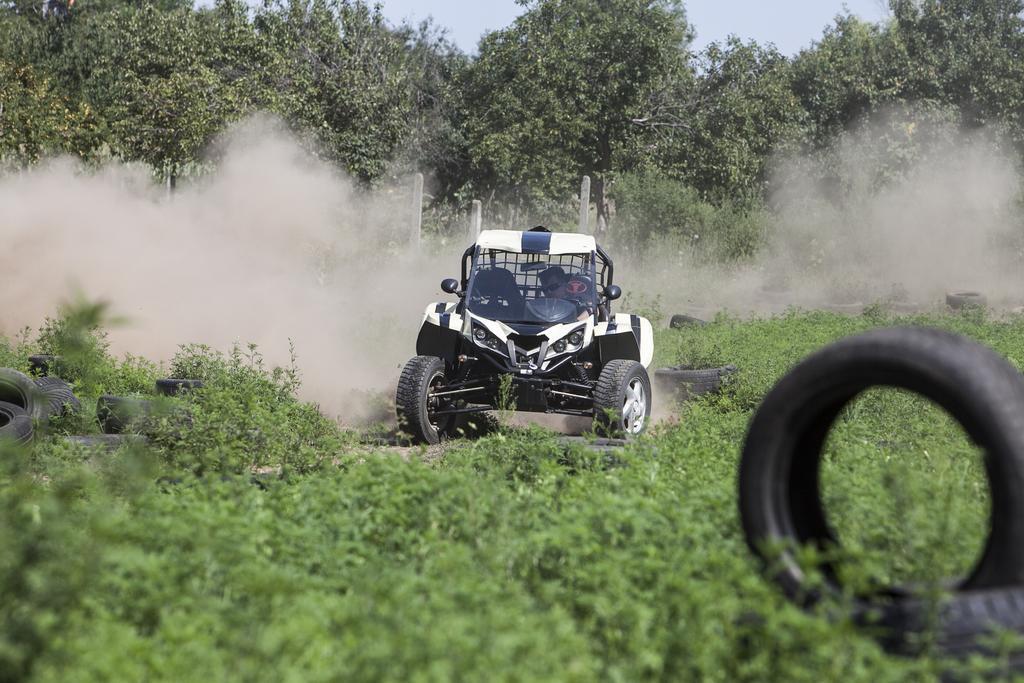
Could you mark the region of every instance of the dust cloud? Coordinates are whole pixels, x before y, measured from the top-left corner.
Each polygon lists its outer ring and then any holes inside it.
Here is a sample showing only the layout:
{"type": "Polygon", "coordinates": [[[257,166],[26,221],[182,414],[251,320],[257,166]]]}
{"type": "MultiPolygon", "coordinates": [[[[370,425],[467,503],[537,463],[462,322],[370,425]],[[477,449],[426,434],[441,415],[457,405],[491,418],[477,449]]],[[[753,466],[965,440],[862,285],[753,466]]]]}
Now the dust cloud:
{"type": "Polygon", "coordinates": [[[168,361],[181,343],[204,343],[227,352],[235,342],[257,344],[270,366],[289,363],[289,339],[294,343],[303,380],[303,396],[344,421],[358,420],[381,410],[382,399],[373,392],[391,392],[403,362],[414,354],[415,336],[426,304],[450,298],[440,292],[440,279],[455,274],[464,244],[436,245],[415,254],[407,248],[411,206],[409,190],[364,192],[326,164],[313,159],[273,121],[254,119],[227,135],[217,172],[203,182],[180,190],[170,200],[141,173],[120,165],[87,174],[68,161],[58,161],[0,181],[0,224],[6,248],[0,254],[7,296],[0,320],[0,332],[9,335],[27,326],[35,328],[76,293],[110,302],[112,314],[127,320],[109,331],[112,350],[168,361]]]}
{"type": "Polygon", "coordinates": [[[754,261],[730,267],[704,264],[684,249],[666,250],[622,267],[623,275],[661,298],[662,311],[708,317],[723,309],[739,315],[778,313],[791,306],[858,314],[866,304],[883,303],[902,313],[942,307],[947,291],[981,291],[995,310],[1013,310],[1024,304],[1024,213],[1020,161],[1010,144],[991,131],[979,130],[967,136],[947,121],[919,122],[890,113],[846,133],[830,148],[818,154],[781,157],[773,161],[769,207],[763,222],[763,248],[754,261]]]}
{"type": "MultiPolygon", "coordinates": [[[[216,173],[168,198],[143,171],[119,164],[91,173],[61,159],[0,180],[0,226],[6,247],[0,254],[8,294],[0,318],[0,332],[10,335],[27,326],[35,328],[76,292],[110,302],[113,313],[128,322],[109,331],[113,350],[167,361],[181,343],[204,343],[225,352],[236,342],[257,344],[271,366],[288,364],[290,339],[295,344],[305,397],[346,422],[383,416],[402,363],[414,354],[414,339],[426,304],[452,298],[439,292],[440,279],[456,275],[466,240],[459,236],[411,250],[407,247],[411,208],[408,189],[364,191],[331,166],[312,157],[274,121],[259,119],[245,123],[224,138],[216,173]]],[[[707,265],[684,248],[658,246],[637,258],[624,258],[610,235],[617,280],[628,295],[617,310],[643,309],[657,300],[663,314],[681,312],[708,318],[723,309],[741,315],[779,312],[790,306],[857,312],[866,304],[887,301],[910,310],[938,307],[946,291],[979,290],[1004,311],[1024,302],[1024,231],[1019,160],[1000,136],[983,130],[967,137],[946,123],[918,124],[890,117],[849,132],[822,154],[782,157],[773,162],[771,201],[763,223],[763,250],[753,261],[730,267],[707,265]]],[[[558,418],[561,430],[576,427],[558,418]]]]}

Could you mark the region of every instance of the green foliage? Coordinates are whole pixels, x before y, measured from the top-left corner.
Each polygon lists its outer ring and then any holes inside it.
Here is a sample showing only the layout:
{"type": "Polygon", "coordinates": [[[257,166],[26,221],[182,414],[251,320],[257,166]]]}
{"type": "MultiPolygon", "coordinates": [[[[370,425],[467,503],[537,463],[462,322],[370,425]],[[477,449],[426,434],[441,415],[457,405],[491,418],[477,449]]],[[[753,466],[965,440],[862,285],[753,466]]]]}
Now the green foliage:
{"type": "MultiPolygon", "coordinates": [[[[437,223],[458,224],[471,199],[484,199],[491,223],[521,226],[536,223],[567,227],[574,224],[580,175],[589,174],[601,227],[617,216],[609,198],[619,177],[635,174],[673,178],[696,191],[700,199],[731,212],[748,233],[750,208],[765,205],[786,183],[778,158],[826,158],[823,184],[848,184],[834,156],[868,120],[880,128],[888,160],[878,182],[892,182],[942,128],[954,135],[979,130],[1024,151],[1024,23],[1021,0],[891,0],[893,20],[874,25],[841,13],[816,42],[791,59],[771,47],[731,39],[690,55],[691,28],[678,0],[531,0],[512,26],[484,35],[475,58],[460,53],[434,24],[389,26],[378,8],[362,0],[272,0],[252,9],[238,0],[221,0],[202,8],[180,0],[136,4],[99,0],[77,3],[67,18],[44,18],[30,2],[13,0],[0,6],[0,168],[22,168],[54,154],[70,153],[94,165],[116,157],[144,162],[163,177],[209,169],[218,159],[214,141],[231,123],[261,110],[279,116],[313,152],[369,184],[395,174],[425,172],[433,211],[427,222],[435,232],[447,232],[437,223]]],[[[747,254],[752,242],[743,236],[723,248],[705,249],[702,257],[730,259],[747,254]]]]}
{"type": "Polygon", "coordinates": [[[639,257],[648,252],[663,253],[666,248],[692,256],[695,261],[732,262],[749,258],[759,250],[768,218],[766,210],[755,207],[747,207],[731,202],[716,206],[701,199],[699,191],[662,174],[654,173],[624,174],[617,180],[613,193],[618,211],[615,247],[617,251],[634,250],[639,257]]]}
{"type": "Polygon", "coordinates": [[[812,126],[809,139],[816,145],[826,144],[848,126],[871,114],[879,103],[890,102],[898,97],[899,80],[888,76],[886,72],[893,67],[890,34],[880,27],[866,23],[850,15],[840,15],[813,48],[801,52],[795,59],[792,66],[793,90],[810,115],[812,126]]]}
{"type": "Polygon", "coordinates": [[[368,180],[380,177],[397,146],[407,132],[407,120],[412,113],[410,74],[406,67],[407,51],[404,41],[387,29],[380,11],[359,0],[290,0],[286,2],[267,3],[257,14],[255,21],[265,42],[275,55],[272,83],[276,92],[272,101],[272,110],[280,113],[298,129],[313,134],[319,146],[316,151],[341,164],[359,179],[368,180]]]}
{"type": "Polygon", "coordinates": [[[561,198],[572,192],[582,174],[596,174],[600,182],[614,167],[629,137],[640,130],[632,121],[644,117],[649,94],[665,84],[667,77],[685,70],[685,46],[690,34],[680,3],[668,0],[616,0],[607,3],[590,0],[549,0],[530,4],[509,28],[486,35],[479,46],[480,55],[464,72],[465,129],[473,164],[474,188],[479,193],[493,188],[509,199],[528,202],[536,198],[561,198]]]}
{"type": "Polygon", "coordinates": [[[165,461],[174,468],[183,468],[199,474],[210,471],[242,473],[272,469],[286,473],[312,471],[328,464],[342,444],[342,435],[337,425],[320,414],[315,406],[298,401],[295,396],[301,382],[296,367],[268,369],[254,344],[244,348],[236,346],[227,357],[200,344],[182,347],[171,363],[171,374],[175,377],[204,380],[204,388],[185,394],[187,421],[172,411],[150,430],[162,449],[165,461]]]}
{"type": "Polygon", "coordinates": [[[75,479],[59,481],[45,488],[35,481],[26,465],[25,453],[2,446],[0,450],[0,540],[5,550],[0,561],[0,682],[27,680],[37,664],[69,628],[74,615],[82,608],[88,585],[96,570],[100,551],[93,541],[91,532],[99,511],[81,500],[81,482],[75,479]]]}
{"type": "Polygon", "coordinates": [[[0,53],[0,171],[6,166],[24,167],[46,156],[64,153],[85,154],[93,143],[95,118],[87,105],[70,101],[30,64],[20,64],[8,61],[0,53]]]}
{"type": "MultiPolygon", "coordinates": [[[[9,453],[0,458],[0,530],[6,550],[0,569],[0,661],[10,680],[250,680],[258,678],[317,680],[836,680],[869,681],[935,680],[952,666],[931,655],[918,659],[893,658],[841,617],[841,601],[809,615],[787,603],[753,563],[739,528],[735,496],[735,464],[751,412],[770,385],[805,354],[840,336],[894,321],[938,325],[980,338],[1021,366],[1024,321],[991,319],[979,314],[892,319],[878,308],[868,318],[792,312],[782,317],[744,322],[723,316],[703,328],[657,331],[657,365],[735,363],[740,369],[724,392],[689,404],[669,423],[612,457],[576,446],[566,449],[549,431],[505,429],[475,441],[455,443],[429,463],[346,444],[311,413],[292,412],[297,378],[289,369],[267,370],[252,347],[223,356],[201,346],[184,346],[172,362],[173,374],[204,378],[209,387],[178,403],[193,412],[196,437],[163,435],[150,453],[76,454],[49,438],[35,445],[33,459],[9,453]],[[251,478],[272,464],[288,467],[288,476],[251,478]],[[288,448],[308,451],[291,461],[288,448]]],[[[823,477],[826,506],[843,542],[840,558],[843,576],[860,587],[896,581],[930,582],[965,571],[982,542],[988,499],[979,458],[959,428],[925,402],[908,394],[887,390],[869,393],[844,411],[828,442],[823,477]]],[[[998,657],[959,667],[977,675],[1000,670],[998,657]]],[[[18,342],[4,341],[0,354],[21,352],[18,342]]],[[[1009,641],[999,650],[1008,656],[1019,645],[1009,641]]]]}
{"type": "Polygon", "coordinates": [[[84,87],[109,122],[117,150],[124,159],[143,161],[173,176],[181,166],[197,159],[213,138],[229,122],[246,114],[255,104],[263,102],[259,71],[269,65],[269,55],[258,41],[241,3],[223,0],[212,9],[197,12],[189,8],[162,10],[153,5],[116,10],[103,17],[111,33],[109,48],[100,54],[84,87]]]}
{"type": "MultiPolygon", "coordinates": [[[[119,322],[108,318],[105,303],[92,303],[81,299],[64,306],[56,318],[45,320],[38,333],[32,352],[60,356],[53,369],[54,374],[71,383],[77,394],[92,400],[104,393],[119,394],[150,393],[158,373],[158,367],[147,360],[128,354],[120,362],[110,354],[104,326],[119,322]]],[[[27,365],[27,360],[17,364],[22,367],[27,365]]]]}
{"type": "Polygon", "coordinates": [[[663,137],[655,147],[655,163],[699,190],[704,198],[727,202],[760,200],[765,194],[771,156],[796,148],[803,137],[807,113],[795,95],[790,61],[772,47],[766,48],[732,38],[724,46],[712,42],[697,58],[698,79],[676,83],[676,87],[661,94],[656,117],[646,123],[650,126],[660,126],[663,137]]]}

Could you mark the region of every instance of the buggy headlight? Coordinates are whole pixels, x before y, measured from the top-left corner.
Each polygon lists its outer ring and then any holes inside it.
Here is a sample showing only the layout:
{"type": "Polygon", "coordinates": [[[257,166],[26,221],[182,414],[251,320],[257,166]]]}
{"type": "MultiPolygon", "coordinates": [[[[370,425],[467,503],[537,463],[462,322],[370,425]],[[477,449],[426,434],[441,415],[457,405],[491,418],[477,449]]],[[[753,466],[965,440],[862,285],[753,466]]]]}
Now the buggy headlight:
{"type": "Polygon", "coordinates": [[[566,335],[551,344],[552,353],[559,354],[569,351],[576,351],[580,349],[584,341],[585,331],[584,327],[578,327],[566,335]]]}
{"type": "Polygon", "coordinates": [[[478,323],[474,323],[472,329],[472,335],[476,344],[498,351],[502,349],[506,346],[497,337],[483,326],[478,323]]]}

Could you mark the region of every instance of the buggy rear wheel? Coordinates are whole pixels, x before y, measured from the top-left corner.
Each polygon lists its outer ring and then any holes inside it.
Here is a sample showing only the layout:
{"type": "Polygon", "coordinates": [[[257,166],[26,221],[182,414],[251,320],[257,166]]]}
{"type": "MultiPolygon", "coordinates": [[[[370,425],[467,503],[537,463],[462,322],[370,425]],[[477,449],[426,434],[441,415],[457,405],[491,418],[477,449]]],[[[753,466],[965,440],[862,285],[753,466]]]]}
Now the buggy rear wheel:
{"type": "Polygon", "coordinates": [[[400,429],[408,435],[414,443],[438,444],[442,436],[447,436],[450,428],[455,422],[455,415],[436,415],[436,411],[448,406],[449,402],[433,394],[446,386],[445,363],[441,358],[421,355],[413,358],[406,363],[400,376],[396,397],[396,410],[400,429]]]}
{"type": "Polygon", "coordinates": [[[647,372],[641,363],[633,360],[616,359],[607,363],[602,370],[594,391],[594,426],[597,433],[608,436],[634,436],[644,432],[650,419],[652,393],[650,380],[647,372]]]}

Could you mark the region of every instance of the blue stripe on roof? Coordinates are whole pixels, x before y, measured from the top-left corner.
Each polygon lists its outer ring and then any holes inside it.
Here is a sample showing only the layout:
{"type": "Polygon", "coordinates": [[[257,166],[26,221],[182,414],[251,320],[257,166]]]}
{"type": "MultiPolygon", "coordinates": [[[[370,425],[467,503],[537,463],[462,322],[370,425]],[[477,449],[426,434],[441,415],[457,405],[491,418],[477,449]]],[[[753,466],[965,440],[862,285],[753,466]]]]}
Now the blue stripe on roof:
{"type": "Polygon", "coordinates": [[[541,253],[546,254],[550,252],[551,233],[547,232],[523,232],[522,237],[521,248],[523,253],[541,253]]]}

